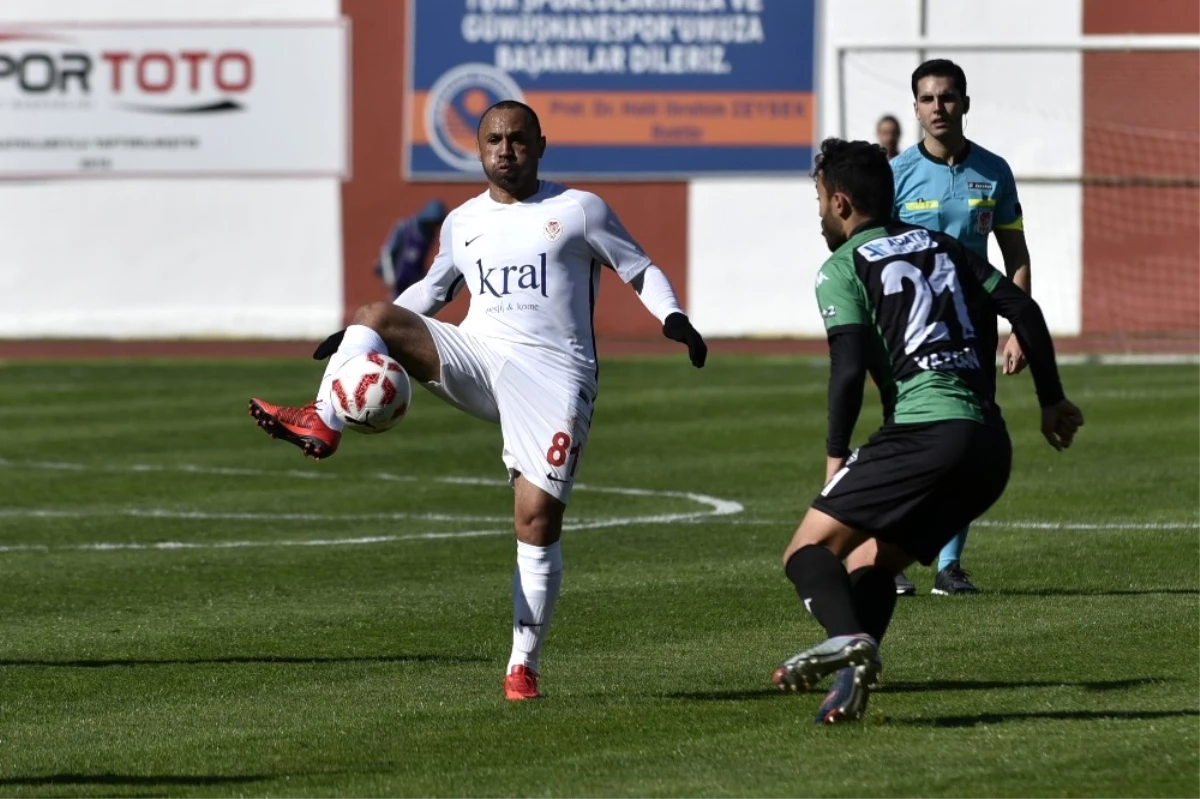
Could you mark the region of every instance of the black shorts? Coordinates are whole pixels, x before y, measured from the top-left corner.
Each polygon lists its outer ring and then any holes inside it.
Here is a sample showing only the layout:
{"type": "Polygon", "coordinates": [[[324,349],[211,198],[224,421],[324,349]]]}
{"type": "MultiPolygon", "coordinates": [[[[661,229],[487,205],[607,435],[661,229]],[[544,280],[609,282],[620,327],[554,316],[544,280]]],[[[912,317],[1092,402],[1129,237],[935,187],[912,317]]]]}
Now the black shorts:
{"type": "Polygon", "coordinates": [[[984,424],[962,419],[923,424],[889,425],[882,428],[848,458],[845,467],[830,480],[811,505],[841,522],[900,548],[927,566],[954,534],[984,513],[1003,494],[1011,469],[1011,442],[1001,419],[984,424]]]}

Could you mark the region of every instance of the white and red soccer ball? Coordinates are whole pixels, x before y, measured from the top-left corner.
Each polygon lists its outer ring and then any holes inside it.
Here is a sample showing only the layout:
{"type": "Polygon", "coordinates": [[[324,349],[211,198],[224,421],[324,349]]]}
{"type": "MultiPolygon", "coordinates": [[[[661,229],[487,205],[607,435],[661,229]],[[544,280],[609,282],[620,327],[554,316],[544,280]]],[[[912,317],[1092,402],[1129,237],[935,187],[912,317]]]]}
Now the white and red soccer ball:
{"type": "Polygon", "coordinates": [[[349,429],[364,433],[381,433],[391,428],[405,416],[411,403],[411,383],[406,372],[395,359],[378,352],[369,352],[351,358],[337,370],[332,383],[332,398],[334,410],[349,429]]]}

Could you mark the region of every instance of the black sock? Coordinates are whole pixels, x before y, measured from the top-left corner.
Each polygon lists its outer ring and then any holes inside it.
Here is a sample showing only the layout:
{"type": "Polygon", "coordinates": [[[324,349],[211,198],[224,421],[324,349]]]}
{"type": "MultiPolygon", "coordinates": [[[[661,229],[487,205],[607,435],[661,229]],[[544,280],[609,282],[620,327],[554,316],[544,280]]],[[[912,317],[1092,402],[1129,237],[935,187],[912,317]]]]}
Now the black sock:
{"type": "Polygon", "coordinates": [[[879,567],[865,567],[857,569],[849,575],[854,610],[857,618],[863,626],[865,632],[873,637],[877,643],[881,641],[890,623],[897,601],[897,596],[893,574],[879,567]]]}
{"type": "Polygon", "coordinates": [[[801,548],[790,557],[785,566],[785,572],[794,585],[804,605],[825,629],[830,637],[860,633],[864,632],[855,613],[850,581],[843,564],[833,553],[821,546],[809,545],[801,548]]]}

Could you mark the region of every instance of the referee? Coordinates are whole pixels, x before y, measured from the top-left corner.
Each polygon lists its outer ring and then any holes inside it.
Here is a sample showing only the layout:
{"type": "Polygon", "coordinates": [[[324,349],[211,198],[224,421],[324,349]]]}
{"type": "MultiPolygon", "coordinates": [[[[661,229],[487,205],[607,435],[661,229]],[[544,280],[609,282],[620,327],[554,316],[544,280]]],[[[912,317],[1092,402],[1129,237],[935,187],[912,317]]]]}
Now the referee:
{"type": "MultiPolygon", "coordinates": [[[[923,62],[912,74],[911,84],[916,117],[924,132],[923,139],[890,161],[894,177],[896,217],[901,221],[949,234],[986,261],[988,254],[988,236],[995,235],[1008,277],[1027,294],[1031,293],[1030,257],[1024,233],[1022,212],[1012,171],[1006,160],[964,137],[964,118],[970,107],[966,76],[962,68],[950,60],[938,59],[923,62]]],[[[972,594],[979,592],[960,565],[968,531],[965,527],[940,552],[932,593],[942,595],[972,594]]],[[[1003,350],[1003,372],[1011,376],[1025,368],[1025,357],[1015,336],[1010,336],[1003,350]]],[[[915,594],[915,586],[901,574],[896,577],[898,594],[915,594]]]]}

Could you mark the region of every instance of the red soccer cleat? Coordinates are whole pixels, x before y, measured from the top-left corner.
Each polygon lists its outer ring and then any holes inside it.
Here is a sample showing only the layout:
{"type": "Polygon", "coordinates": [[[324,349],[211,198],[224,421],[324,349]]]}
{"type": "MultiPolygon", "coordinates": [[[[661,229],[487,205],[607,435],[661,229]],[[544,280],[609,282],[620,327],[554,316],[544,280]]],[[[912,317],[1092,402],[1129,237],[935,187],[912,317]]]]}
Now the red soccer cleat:
{"type": "Polygon", "coordinates": [[[516,665],[505,678],[503,682],[506,700],[518,701],[541,698],[538,689],[538,673],[522,665],[516,665]]]}
{"type": "Polygon", "coordinates": [[[300,407],[289,407],[277,406],[254,397],[249,402],[249,414],[256,419],[258,425],[272,437],[281,439],[300,447],[306,456],[319,460],[334,454],[340,441],[341,432],[331,428],[324,423],[317,412],[314,401],[300,407]]]}

